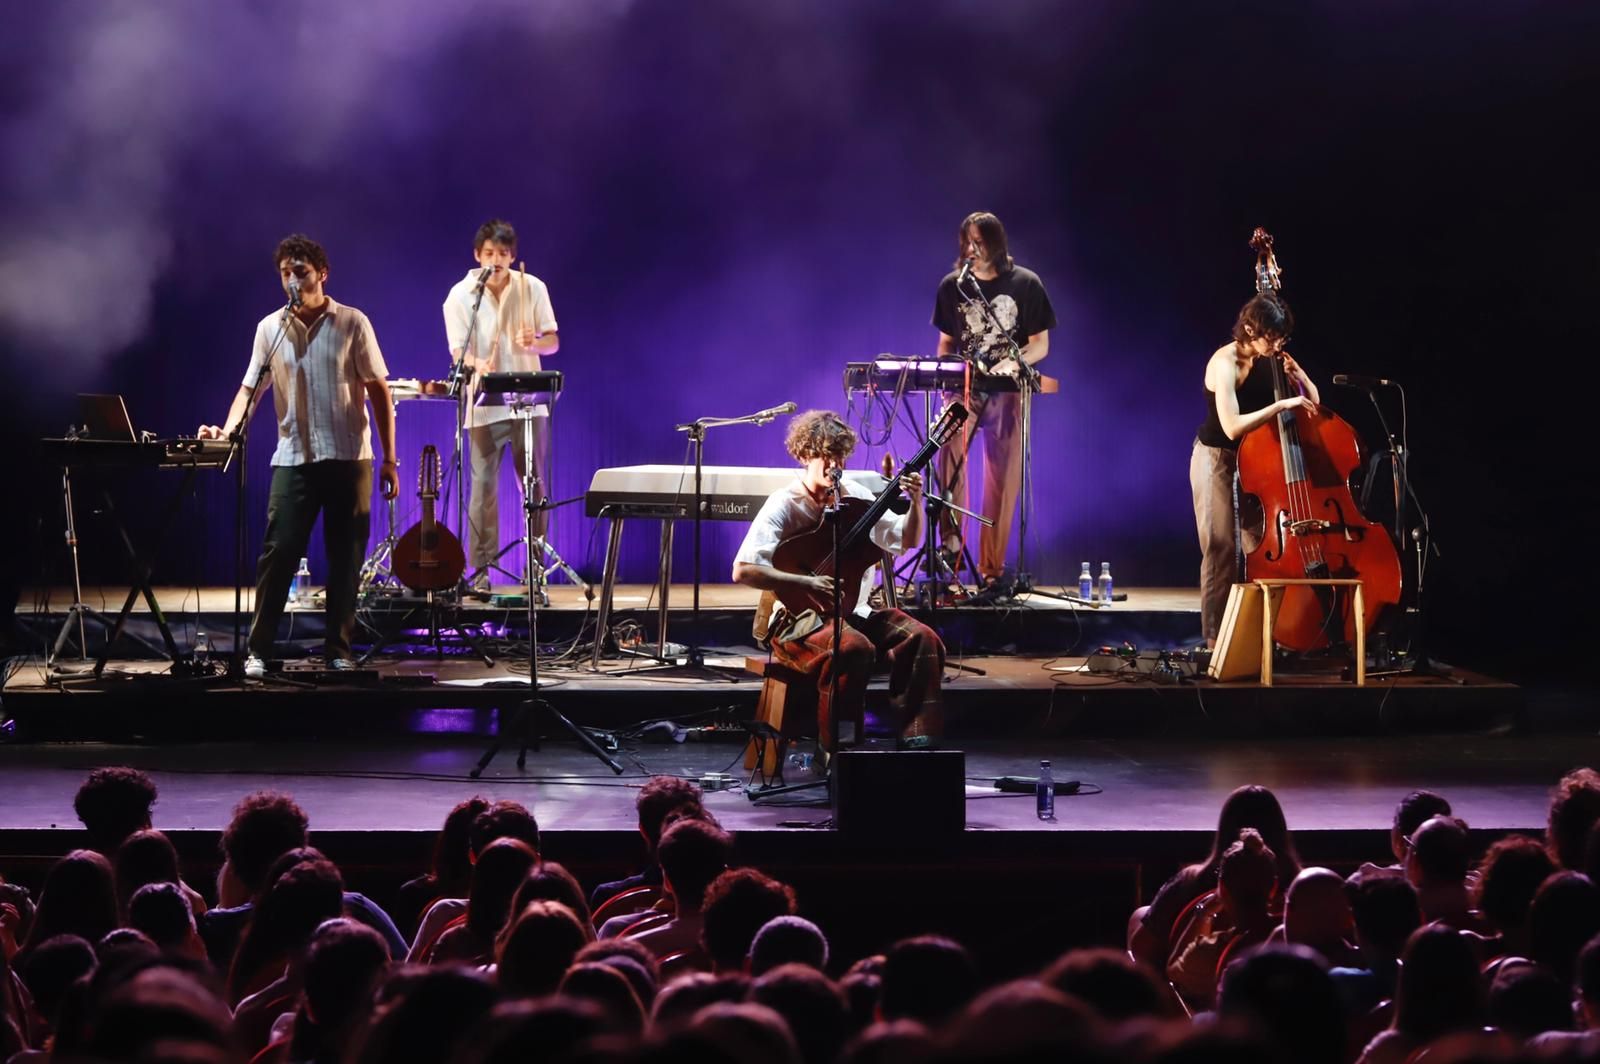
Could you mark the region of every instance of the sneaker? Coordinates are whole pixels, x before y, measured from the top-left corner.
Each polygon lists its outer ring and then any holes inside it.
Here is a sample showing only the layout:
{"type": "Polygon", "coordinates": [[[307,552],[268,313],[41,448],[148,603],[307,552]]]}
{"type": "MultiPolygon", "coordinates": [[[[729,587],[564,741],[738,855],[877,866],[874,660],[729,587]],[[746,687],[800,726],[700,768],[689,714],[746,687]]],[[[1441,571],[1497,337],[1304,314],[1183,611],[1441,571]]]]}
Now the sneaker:
{"type": "Polygon", "coordinates": [[[265,660],[251,653],[245,660],[244,667],[244,675],[247,679],[260,680],[264,678],[267,670],[265,660]]]}
{"type": "Polygon", "coordinates": [[[337,672],[346,672],[355,671],[359,668],[358,663],[351,659],[343,657],[335,657],[327,660],[327,670],[337,672]]]}
{"type": "Polygon", "coordinates": [[[937,749],[937,740],[933,736],[925,734],[919,734],[910,736],[904,736],[897,740],[896,745],[897,749],[903,751],[931,751],[937,749]]]}

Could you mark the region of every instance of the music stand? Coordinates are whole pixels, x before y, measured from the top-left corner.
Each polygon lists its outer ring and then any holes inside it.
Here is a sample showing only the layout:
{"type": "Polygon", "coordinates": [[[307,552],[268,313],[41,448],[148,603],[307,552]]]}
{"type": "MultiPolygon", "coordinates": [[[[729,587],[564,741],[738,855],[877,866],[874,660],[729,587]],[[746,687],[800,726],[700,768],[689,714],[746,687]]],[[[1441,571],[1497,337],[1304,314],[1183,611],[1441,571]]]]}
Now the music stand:
{"type": "MultiPolygon", "coordinates": [[[[529,639],[527,700],[518,705],[507,726],[520,732],[520,747],[517,759],[518,770],[525,768],[534,708],[540,707],[592,754],[617,775],[624,774],[625,768],[601,748],[588,733],[546,700],[539,697],[537,620],[539,607],[535,573],[538,567],[532,551],[539,538],[534,535],[535,516],[541,505],[532,500],[537,478],[534,471],[533,422],[537,407],[547,396],[552,414],[556,398],[561,394],[564,377],[560,371],[539,371],[526,373],[488,373],[479,378],[479,394],[498,394],[524,425],[524,467],[523,500],[525,532],[528,545],[528,591],[526,607],[529,639]]],[[[476,780],[500,750],[507,727],[501,727],[469,775],[476,780]]]]}

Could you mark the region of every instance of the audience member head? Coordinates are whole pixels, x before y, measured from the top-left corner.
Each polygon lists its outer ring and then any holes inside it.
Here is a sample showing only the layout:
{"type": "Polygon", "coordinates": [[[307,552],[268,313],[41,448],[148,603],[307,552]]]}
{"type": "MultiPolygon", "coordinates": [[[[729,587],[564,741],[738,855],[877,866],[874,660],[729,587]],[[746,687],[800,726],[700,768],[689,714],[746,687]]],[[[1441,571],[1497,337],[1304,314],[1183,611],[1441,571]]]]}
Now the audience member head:
{"type": "Polygon", "coordinates": [[[669,813],[681,809],[697,809],[703,807],[702,790],[694,782],[675,776],[657,775],[651,777],[640,790],[636,798],[639,829],[653,854],[660,841],[665,820],[669,813]]]}
{"type": "Polygon", "coordinates": [[[1444,924],[1434,923],[1418,929],[1409,939],[1404,951],[1396,991],[1392,1027],[1416,1043],[1428,1042],[1453,1031],[1469,1030],[1481,1026],[1484,1018],[1484,997],[1476,957],[1467,939],[1459,932],[1444,924]]]}
{"type": "Polygon", "coordinates": [[[1409,937],[1423,922],[1415,888],[1399,874],[1386,874],[1356,876],[1348,885],[1347,890],[1358,944],[1369,967],[1379,964],[1390,964],[1399,958],[1409,937]]]}
{"type": "Polygon", "coordinates": [[[751,976],[759,976],[782,965],[793,963],[802,964],[823,972],[828,964],[829,946],[826,937],[816,924],[800,916],[781,916],[768,921],[757,933],[751,944],[747,966],[751,976]]]}
{"type": "Polygon", "coordinates": [[[148,883],[181,883],[178,855],[175,848],[164,833],[150,828],[131,833],[115,850],[112,856],[115,882],[120,911],[126,912],[127,906],[135,891],[148,883]]]}
{"type": "Polygon", "coordinates": [[[1126,952],[1109,949],[1083,949],[1068,952],[1047,968],[1040,978],[1043,983],[1086,1003],[1104,1020],[1118,1022],[1139,1017],[1158,1017],[1166,1014],[1166,996],[1150,970],[1132,959],[1126,952]]]}
{"type": "Polygon", "coordinates": [[[79,935],[64,934],[53,937],[43,942],[28,954],[18,973],[34,1002],[36,1010],[54,1028],[58,1011],[74,982],[89,975],[94,971],[97,961],[93,945],[79,935]]]}
{"type": "Polygon", "coordinates": [[[881,1001],[882,983],[881,975],[874,971],[849,971],[839,981],[840,990],[844,993],[849,1006],[852,1032],[860,1033],[876,1022],[881,1001]]]}
{"type": "Polygon", "coordinates": [[[590,962],[572,964],[561,977],[557,992],[562,996],[595,1004],[605,1016],[605,1033],[636,1037],[643,1032],[647,1018],[645,1008],[626,974],[610,964],[590,962]]]}
{"type": "Polygon", "coordinates": [[[232,1015],[207,982],[192,972],[164,963],[146,966],[111,985],[94,1010],[82,1056],[94,1060],[229,1061],[244,1059],[233,1035],[232,1015]]]}
{"type": "Polygon", "coordinates": [[[496,1004],[497,996],[487,977],[468,969],[447,966],[422,969],[397,969],[377,992],[381,1006],[370,1024],[357,1039],[358,1046],[349,1058],[357,1064],[400,1064],[450,1060],[454,1051],[482,1022],[496,1004]]]}
{"type": "Polygon", "coordinates": [[[1327,868],[1305,868],[1290,885],[1286,894],[1284,912],[1284,936],[1286,941],[1306,945],[1321,953],[1331,964],[1340,963],[1353,929],[1353,914],[1342,877],[1327,868]]]}
{"type": "Polygon", "coordinates": [[[795,1039],[804,1064],[832,1064],[849,1034],[849,1010],[847,1000],[839,988],[818,969],[802,964],[786,964],[763,974],[751,984],[747,1000],[767,1006],[783,1017],[795,1039]]]}
{"type": "Polygon", "coordinates": [[[198,957],[204,956],[204,949],[198,939],[195,920],[189,901],[177,884],[169,882],[147,883],[135,892],[128,906],[128,926],[144,932],[164,951],[185,952],[198,957]]]}
{"type": "Polygon", "coordinates": [[[697,819],[684,818],[672,823],[662,834],[658,848],[658,857],[667,891],[672,894],[680,916],[700,911],[708,885],[726,869],[733,852],[732,838],[716,825],[697,819]]]}
{"type": "Polygon", "coordinates": [[[113,930],[104,935],[95,946],[100,968],[114,967],[112,961],[155,959],[161,957],[160,947],[144,932],[133,928],[122,927],[113,930]]]}
{"type": "Polygon", "coordinates": [[[873,1024],[865,1028],[846,1045],[839,1059],[840,1064],[926,1064],[935,1058],[935,1045],[932,1037],[923,1025],[913,1020],[905,1019],[873,1024]]]}
{"type": "Polygon", "coordinates": [[[1258,923],[1266,918],[1278,886],[1276,856],[1258,832],[1251,828],[1243,828],[1238,839],[1224,853],[1220,867],[1218,882],[1221,899],[1238,923],[1258,923]]]}
{"type": "Polygon", "coordinates": [[[1452,812],[1450,804],[1443,796],[1429,790],[1419,790],[1408,793],[1396,806],[1391,831],[1391,849],[1396,860],[1403,863],[1410,849],[1410,841],[1416,830],[1426,821],[1436,816],[1449,816],[1452,812]]]}
{"type": "Polygon", "coordinates": [[[1539,965],[1531,963],[1506,963],[1497,968],[1487,996],[1487,1019],[1489,1024],[1524,1041],[1547,1031],[1566,1031],[1573,1029],[1574,1021],[1571,990],[1554,973],[1539,965]]]}
{"type": "Polygon", "coordinates": [[[431,873],[436,888],[449,896],[464,895],[470,882],[473,852],[470,842],[471,827],[477,816],[489,808],[489,801],[481,796],[475,796],[455,805],[447,816],[435,841],[431,862],[431,873]]]}
{"type": "Polygon", "coordinates": [[[468,930],[482,943],[493,942],[507,923],[512,899],[529,872],[538,862],[537,852],[524,841],[507,837],[492,840],[479,853],[473,872],[465,923],[468,930]]]}
{"type": "Polygon", "coordinates": [[[769,1007],[751,1002],[711,1004],[700,1010],[691,1020],[691,1030],[740,1061],[759,1061],[763,1064],[802,1064],[795,1039],[782,1017],[769,1007]]]}
{"type": "Polygon", "coordinates": [[[1453,816],[1438,816],[1427,819],[1411,836],[1411,847],[1405,862],[1405,873],[1409,881],[1420,890],[1432,887],[1451,887],[1463,885],[1470,867],[1472,848],[1465,822],[1453,816]]]}
{"type": "Polygon", "coordinates": [[[946,1055],[955,1060],[1025,1064],[1043,1060],[1091,1060],[1100,1040],[1093,1013],[1084,1005],[1060,991],[1033,980],[1019,980],[984,992],[947,1026],[944,1041],[946,1055]]]}
{"type": "Polygon", "coordinates": [[[754,869],[744,868],[725,871],[715,878],[705,892],[702,908],[703,912],[702,944],[717,971],[741,970],[755,935],[764,924],[777,916],[792,915],[796,912],[796,899],[792,888],[754,869]]]}
{"type": "Polygon", "coordinates": [[[1335,1064],[1344,1060],[1345,1029],[1342,1004],[1322,956],[1305,947],[1289,944],[1259,948],[1230,963],[1221,977],[1216,1011],[1221,1019],[1250,1025],[1267,1039],[1277,1060],[1335,1064]]]}
{"type": "Polygon", "coordinates": [[[573,1061],[595,1038],[613,1032],[600,1006],[593,1001],[567,997],[555,997],[534,1001],[507,1001],[496,1005],[464,1042],[453,1059],[459,1064],[523,1064],[528,1061],[573,1061]]]}
{"type": "Polygon", "coordinates": [[[1242,829],[1251,828],[1258,832],[1276,858],[1279,882],[1288,882],[1299,872],[1300,864],[1289,833],[1283,811],[1274,793],[1264,786],[1247,785],[1235,789],[1225,800],[1219,813],[1218,825],[1211,855],[1202,867],[1219,869],[1224,852],[1238,840],[1242,829]]]}
{"type": "Polygon", "coordinates": [[[1248,1023],[1232,1021],[1196,1026],[1177,1026],[1156,1034],[1157,1045],[1149,1047],[1144,1058],[1147,1064],[1290,1064],[1274,1048],[1263,1031],[1248,1023]]]}
{"type": "Polygon", "coordinates": [[[628,978],[647,1014],[651,1012],[660,986],[661,977],[657,958],[649,948],[635,939],[615,937],[610,939],[591,941],[574,957],[574,963],[599,963],[612,965],[628,978]]]}
{"type": "Polygon", "coordinates": [[[1552,857],[1563,869],[1576,870],[1582,867],[1584,843],[1589,830],[1600,818],[1600,774],[1589,768],[1580,768],[1569,773],[1561,779],[1549,802],[1546,843],[1552,857]]]}
{"type": "Polygon", "coordinates": [[[652,1025],[657,1030],[667,1030],[687,1022],[703,1008],[715,1003],[737,1003],[745,999],[750,983],[749,977],[741,972],[718,974],[696,972],[681,977],[661,988],[656,998],[652,1012],[652,1025]]]}
{"type": "Polygon", "coordinates": [[[1529,910],[1530,954],[1533,960],[1548,967],[1567,984],[1572,984],[1578,951],[1600,931],[1600,889],[1581,873],[1564,871],[1551,876],[1538,888],[1529,910]]]}
{"type": "MultiPolygon", "coordinates": [[[[230,874],[248,899],[257,895],[264,888],[269,868],[285,852],[306,844],[309,820],[303,809],[287,794],[271,791],[259,791],[245,797],[235,808],[230,822],[221,837],[221,847],[225,858],[224,883],[230,874]]],[[[237,904],[224,890],[222,904],[237,904]]]]}
{"type": "Polygon", "coordinates": [[[590,932],[589,938],[593,939],[590,907],[582,888],[574,876],[562,864],[546,860],[539,863],[529,870],[513,896],[509,912],[514,913],[521,912],[530,902],[542,900],[554,901],[566,906],[590,932]]]}
{"type": "Polygon", "coordinates": [[[1525,927],[1532,901],[1540,885],[1557,869],[1547,850],[1535,839],[1520,835],[1511,835],[1497,840],[1489,846],[1478,866],[1477,908],[1495,929],[1503,933],[1525,927]]]}
{"type": "Polygon", "coordinates": [[[24,954],[47,939],[64,934],[74,934],[94,943],[119,925],[113,874],[110,862],[97,851],[81,849],[69,852],[52,866],[45,880],[31,926],[21,949],[24,954]]]}
{"type": "Polygon", "coordinates": [[[538,824],[532,813],[523,804],[509,800],[500,800],[493,803],[473,818],[469,832],[469,845],[475,858],[480,859],[487,848],[497,840],[509,838],[524,842],[536,855],[541,847],[538,824]]]}
{"type": "Polygon", "coordinates": [[[567,906],[552,901],[534,901],[514,917],[497,944],[498,984],[503,993],[509,996],[538,996],[553,993],[559,985],[564,972],[588,940],[586,930],[567,906]]]}
{"type": "Polygon", "coordinates": [[[233,959],[228,979],[228,997],[235,1003],[277,974],[284,962],[304,945],[322,922],[341,916],[343,909],[343,881],[338,869],[329,861],[321,859],[301,862],[290,867],[268,886],[257,902],[233,959]]]}
{"type": "Polygon", "coordinates": [[[881,1015],[884,1020],[913,1019],[932,1027],[940,1025],[967,1005],[977,993],[979,983],[976,968],[967,950],[957,942],[940,936],[926,935],[903,940],[892,946],[887,955],[882,975],[881,1015]]]}
{"type": "Polygon", "coordinates": [[[151,778],[142,771],[124,765],[94,769],[78,789],[74,799],[74,810],[90,836],[90,848],[109,858],[131,833],[151,826],[151,809],[158,798],[158,788],[151,778]]]}
{"type": "Polygon", "coordinates": [[[341,917],[320,923],[307,945],[301,967],[303,987],[302,1014],[307,1023],[297,1022],[291,1056],[295,1059],[338,1059],[372,1005],[375,990],[387,973],[391,960],[387,944],[380,933],[355,920],[341,917]]]}

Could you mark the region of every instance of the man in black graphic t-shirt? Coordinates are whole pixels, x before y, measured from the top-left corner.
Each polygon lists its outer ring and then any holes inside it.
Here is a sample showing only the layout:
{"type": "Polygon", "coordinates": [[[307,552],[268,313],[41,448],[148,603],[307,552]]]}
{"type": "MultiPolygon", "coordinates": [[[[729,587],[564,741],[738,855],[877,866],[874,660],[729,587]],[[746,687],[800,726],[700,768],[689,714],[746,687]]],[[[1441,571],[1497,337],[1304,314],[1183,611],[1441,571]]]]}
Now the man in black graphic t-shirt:
{"type": "MultiPolygon", "coordinates": [[[[1008,252],[1005,231],[998,217],[987,212],[975,212],[963,220],[959,233],[957,267],[940,281],[932,323],[940,332],[938,355],[964,357],[991,374],[1018,375],[1018,359],[1032,367],[1048,354],[1048,331],[1056,325],[1054,312],[1041,280],[1034,272],[1016,264],[1008,252]],[[976,297],[980,290],[993,312],[993,322],[976,297]]],[[[1021,398],[1016,391],[994,392],[976,391],[971,397],[972,408],[965,432],[939,452],[938,473],[946,497],[962,503],[966,493],[966,467],[973,431],[983,432],[983,494],[981,512],[996,523],[982,531],[976,567],[985,584],[993,583],[1004,569],[1011,524],[1017,505],[1022,473],[1021,398]]],[[[940,518],[940,537],[947,562],[959,561],[962,545],[961,526],[948,510],[940,518]]]]}

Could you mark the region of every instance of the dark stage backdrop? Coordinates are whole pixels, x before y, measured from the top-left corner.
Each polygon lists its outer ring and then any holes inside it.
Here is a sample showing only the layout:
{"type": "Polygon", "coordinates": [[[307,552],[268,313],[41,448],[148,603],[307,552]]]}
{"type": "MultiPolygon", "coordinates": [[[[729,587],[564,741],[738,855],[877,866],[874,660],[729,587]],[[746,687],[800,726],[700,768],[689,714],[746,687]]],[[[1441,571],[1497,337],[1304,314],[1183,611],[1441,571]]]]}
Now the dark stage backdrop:
{"type": "MultiPolygon", "coordinates": [[[[497,214],[516,223],[529,269],[550,284],[568,387],[557,414],[553,495],[578,496],[596,467],[686,459],[679,421],[776,405],[839,406],[845,361],[935,349],[931,305],[963,214],[989,208],[1006,221],[1017,258],[1044,277],[1059,319],[1044,368],[1065,386],[1037,403],[1029,566],[1048,582],[1072,579],[1081,560],[1109,560],[1123,585],[1195,584],[1197,560],[1187,481],[1188,447],[1202,411],[1201,368],[1251,291],[1251,227],[1275,231],[1300,327],[1293,347],[1334,408],[1374,432],[1364,395],[1327,384],[1333,371],[1383,375],[1407,384],[1415,479],[1444,551],[1429,573],[1444,648],[1488,663],[1535,664],[1579,637],[1531,628],[1529,603],[1578,586],[1528,522],[1556,503],[1580,512],[1585,464],[1570,458],[1591,422],[1596,173],[1585,150],[1597,126],[1597,6],[1585,3],[740,2],[420,0],[359,4],[166,2],[37,4],[12,14],[5,39],[0,292],[9,428],[20,439],[66,425],[75,391],[122,391],[139,427],[172,436],[221,419],[246,363],[254,322],[280,301],[270,250],[290,230],[314,234],[331,255],[330,294],[369,312],[393,376],[441,377],[447,367],[439,303],[469,266],[474,227],[497,214]]],[[[231,583],[232,488],[211,476],[164,543],[158,581],[231,583]]],[[[37,469],[18,488],[23,579],[66,578],[53,474],[37,469]]],[[[449,448],[449,406],[401,406],[402,528],[414,519],[417,453],[425,441],[449,448]]],[[[713,431],[710,464],[786,464],[781,425],[713,431]]],[[[571,562],[597,577],[604,537],[577,504],[556,514],[551,535],[571,562]]],[[[260,539],[272,423],[256,419],[246,522],[251,562],[260,539]]],[[[724,581],[743,526],[709,524],[704,556],[709,579],[724,581]]],[[[624,546],[623,579],[650,579],[654,531],[637,528],[624,546]]],[[[90,576],[111,576],[114,552],[105,542],[85,556],[90,576]]],[[[126,486],[155,498],[176,482],[147,476],[126,486]]],[[[519,510],[506,506],[502,535],[515,536],[519,510]]],[[[677,574],[688,574],[687,535],[680,535],[677,574]]]]}

